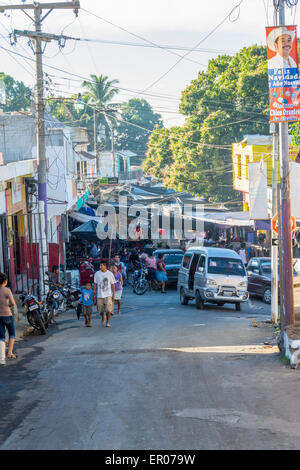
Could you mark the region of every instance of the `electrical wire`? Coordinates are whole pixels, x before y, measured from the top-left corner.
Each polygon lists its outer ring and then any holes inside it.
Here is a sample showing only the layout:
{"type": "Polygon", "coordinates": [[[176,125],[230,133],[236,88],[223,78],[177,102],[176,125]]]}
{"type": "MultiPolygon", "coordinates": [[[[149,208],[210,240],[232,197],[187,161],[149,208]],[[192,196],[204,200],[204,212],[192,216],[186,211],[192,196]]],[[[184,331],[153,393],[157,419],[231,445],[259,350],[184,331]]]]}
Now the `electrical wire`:
{"type": "MultiPolygon", "coordinates": [[[[149,44],[165,51],[169,53],[177,56],[181,58],[182,60],[185,59],[185,55],[183,56],[159,44],[149,40],[141,36],[131,32],[128,30],[92,12],[81,7],[81,11],[83,11],[99,19],[104,22],[113,26],[125,32],[130,35],[142,40],[149,44]]],[[[205,67],[206,65],[200,63],[191,59],[187,58],[186,60],[193,62],[205,67]]],[[[190,52],[194,52],[191,49],[190,52]]]]}
{"type": "Polygon", "coordinates": [[[192,52],[196,49],[211,36],[229,19],[229,21],[233,22],[238,20],[240,13],[240,7],[244,0],[240,0],[239,2],[221,22],[215,27],[202,39],[195,45],[196,46],[182,56],[165,72],[157,79],[153,82],[145,89],[141,92],[144,93],[146,92],[158,83],[170,73],[176,66],[192,52]],[[238,11],[238,17],[232,20],[232,15],[236,12],[234,11],[238,11]]]}

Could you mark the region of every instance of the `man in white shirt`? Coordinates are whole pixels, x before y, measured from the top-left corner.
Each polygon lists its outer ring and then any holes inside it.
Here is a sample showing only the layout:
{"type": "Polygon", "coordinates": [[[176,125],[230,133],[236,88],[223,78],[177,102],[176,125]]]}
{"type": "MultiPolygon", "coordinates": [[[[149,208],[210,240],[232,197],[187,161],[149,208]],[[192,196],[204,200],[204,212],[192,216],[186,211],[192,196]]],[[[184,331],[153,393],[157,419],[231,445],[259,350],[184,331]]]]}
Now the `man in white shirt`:
{"type": "Polygon", "coordinates": [[[96,272],[94,279],[94,293],[93,291],[94,303],[97,297],[97,306],[98,312],[102,317],[102,325],[104,325],[107,319],[106,327],[111,327],[110,321],[111,315],[113,315],[114,306],[115,290],[115,278],[111,271],[107,270],[107,264],[104,262],[100,262],[100,271],[96,272]]]}
{"type": "Polygon", "coordinates": [[[298,67],[296,62],[290,55],[292,48],[295,35],[294,31],[289,30],[285,27],[280,27],[272,30],[268,36],[267,40],[269,49],[277,53],[273,58],[268,60],[268,66],[269,70],[277,69],[296,68],[298,67]]]}

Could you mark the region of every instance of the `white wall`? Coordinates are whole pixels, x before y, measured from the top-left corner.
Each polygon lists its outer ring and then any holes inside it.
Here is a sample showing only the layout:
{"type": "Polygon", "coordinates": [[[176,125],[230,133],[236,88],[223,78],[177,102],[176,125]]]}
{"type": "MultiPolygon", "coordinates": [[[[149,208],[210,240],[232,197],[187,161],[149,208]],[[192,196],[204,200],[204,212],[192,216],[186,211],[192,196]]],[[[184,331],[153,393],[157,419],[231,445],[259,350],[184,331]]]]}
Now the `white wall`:
{"type": "Polygon", "coordinates": [[[100,154],[99,163],[100,177],[113,177],[113,156],[111,152],[101,152],[100,154]]]}

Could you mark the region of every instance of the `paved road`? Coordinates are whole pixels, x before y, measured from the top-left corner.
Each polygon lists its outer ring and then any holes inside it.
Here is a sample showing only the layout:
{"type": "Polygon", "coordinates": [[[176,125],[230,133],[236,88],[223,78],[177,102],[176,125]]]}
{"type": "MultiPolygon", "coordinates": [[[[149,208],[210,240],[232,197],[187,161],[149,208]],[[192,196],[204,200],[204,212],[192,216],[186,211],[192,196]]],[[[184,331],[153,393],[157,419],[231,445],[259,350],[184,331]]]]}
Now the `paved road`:
{"type": "Polygon", "coordinates": [[[261,302],[254,302],[239,313],[227,306],[219,309],[209,305],[205,311],[197,311],[194,305],[180,306],[176,290],[164,296],[156,292],[138,298],[128,291],[125,297],[124,312],[121,317],[114,316],[111,329],[101,327],[100,319],[94,320],[94,328],[88,329],[70,313],[64,315],[46,337],[35,337],[18,346],[19,360],[0,370],[1,417],[0,424],[0,449],[139,449],[300,449],[300,424],[299,373],[281,364],[277,351],[262,344],[271,336],[271,328],[253,328],[251,318],[256,317],[257,321],[266,319],[268,312],[261,302]]]}

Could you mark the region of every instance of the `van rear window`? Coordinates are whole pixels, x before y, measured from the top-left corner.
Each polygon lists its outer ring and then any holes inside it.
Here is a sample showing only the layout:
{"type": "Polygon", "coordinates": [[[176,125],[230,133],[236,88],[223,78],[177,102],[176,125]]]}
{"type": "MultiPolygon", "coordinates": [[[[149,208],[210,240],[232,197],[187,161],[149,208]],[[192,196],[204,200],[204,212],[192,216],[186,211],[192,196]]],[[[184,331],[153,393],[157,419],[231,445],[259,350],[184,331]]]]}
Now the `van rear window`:
{"type": "Polygon", "coordinates": [[[237,259],[219,258],[209,258],[208,263],[208,273],[211,274],[237,275],[238,276],[246,276],[246,273],[244,265],[242,261],[237,259]]]}

